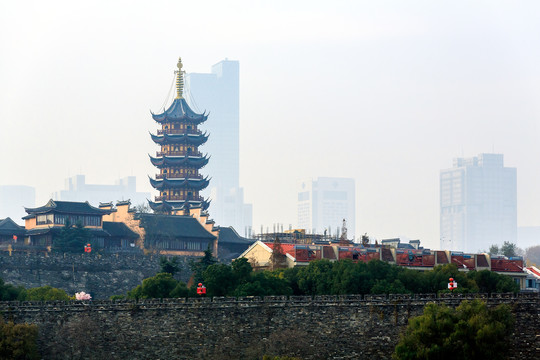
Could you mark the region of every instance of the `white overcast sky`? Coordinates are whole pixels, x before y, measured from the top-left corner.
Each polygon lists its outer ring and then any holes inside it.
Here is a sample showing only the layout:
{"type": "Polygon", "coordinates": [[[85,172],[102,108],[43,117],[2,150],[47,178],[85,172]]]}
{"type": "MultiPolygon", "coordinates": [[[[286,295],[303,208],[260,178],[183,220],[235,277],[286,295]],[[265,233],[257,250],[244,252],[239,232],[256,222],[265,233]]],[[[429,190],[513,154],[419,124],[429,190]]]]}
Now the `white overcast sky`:
{"type": "Polygon", "coordinates": [[[254,208],[254,229],[279,223],[296,225],[296,184],[299,179],[321,176],[355,177],[357,193],[357,236],[365,232],[379,239],[398,236],[421,239],[424,245],[437,248],[439,236],[439,170],[452,166],[452,159],[459,156],[471,157],[483,152],[504,153],[506,165],[518,168],[518,226],[540,225],[540,128],[540,1],[313,1],[0,1],[0,185],[18,184],[35,186],[38,206],[63,187],[65,178],[82,173],[89,183],[112,183],[118,178],[136,174],[139,191],[152,191],[146,176],[156,174],[146,155],[157,150],[148,133],[157,128],[148,111],[158,111],[167,95],[178,56],[182,56],[186,72],[209,72],[211,65],[225,58],[240,60],[241,112],[241,184],[254,208]]]}

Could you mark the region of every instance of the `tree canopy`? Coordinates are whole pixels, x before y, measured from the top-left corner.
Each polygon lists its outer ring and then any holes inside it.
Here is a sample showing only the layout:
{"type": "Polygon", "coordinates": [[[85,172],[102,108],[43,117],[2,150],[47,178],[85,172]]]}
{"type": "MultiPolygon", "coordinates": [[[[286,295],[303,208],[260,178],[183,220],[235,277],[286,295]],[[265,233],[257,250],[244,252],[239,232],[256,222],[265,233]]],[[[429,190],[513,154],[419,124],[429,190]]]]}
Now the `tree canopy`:
{"type": "Polygon", "coordinates": [[[449,360],[454,359],[490,359],[497,360],[506,358],[507,340],[513,329],[514,319],[509,306],[504,304],[492,309],[487,307],[485,303],[478,300],[463,301],[455,310],[445,305],[439,305],[432,303],[426,305],[423,315],[410,319],[408,326],[395,349],[393,358],[398,360],[431,359],[449,360]]]}
{"type": "Polygon", "coordinates": [[[92,244],[90,231],[83,226],[80,222],[73,226],[67,219],[65,224],[62,228],[60,234],[54,238],[52,246],[52,250],[56,252],[67,253],[84,253],[84,246],[88,243],[92,244]]]}

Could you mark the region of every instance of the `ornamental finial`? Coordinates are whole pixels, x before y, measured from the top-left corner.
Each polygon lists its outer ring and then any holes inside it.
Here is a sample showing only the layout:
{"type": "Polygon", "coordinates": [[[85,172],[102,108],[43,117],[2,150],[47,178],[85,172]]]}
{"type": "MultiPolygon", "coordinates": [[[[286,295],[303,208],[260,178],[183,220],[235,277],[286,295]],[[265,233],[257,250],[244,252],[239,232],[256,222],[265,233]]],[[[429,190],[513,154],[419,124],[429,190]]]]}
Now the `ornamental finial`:
{"type": "Polygon", "coordinates": [[[174,72],[177,74],[176,84],[177,92],[177,99],[181,99],[183,94],[183,88],[184,84],[183,73],[184,73],[182,70],[183,66],[182,61],[180,56],[177,64],[178,70],[174,72]]]}

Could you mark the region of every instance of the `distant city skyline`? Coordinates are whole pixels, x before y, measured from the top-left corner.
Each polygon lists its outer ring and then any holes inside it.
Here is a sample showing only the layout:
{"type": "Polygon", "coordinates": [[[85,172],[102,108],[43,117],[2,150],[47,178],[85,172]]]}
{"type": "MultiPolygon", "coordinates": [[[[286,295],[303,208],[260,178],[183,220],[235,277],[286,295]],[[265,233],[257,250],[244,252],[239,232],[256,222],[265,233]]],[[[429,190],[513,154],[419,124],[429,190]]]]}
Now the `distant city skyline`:
{"type": "Polygon", "coordinates": [[[187,73],[206,73],[217,60],[227,58],[240,61],[239,179],[246,204],[253,204],[253,230],[296,222],[297,181],[322,176],[353,178],[356,183],[356,233],[379,239],[398,237],[421,240],[424,247],[436,248],[440,245],[439,171],[454,158],[492,152],[504,154],[505,165],[517,168],[517,223],[519,227],[540,227],[540,163],[532,160],[540,157],[540,42],[539,1],[508,2],[464,1],[443,2],[401,1],[273,1],[138,2],[97,0],[91,4],[56,0],[0,3],[0,147],[0,185],[25,185],[35,187],[37,204],[46,203],[68,177],[84,173],[89,183],[109,184],[126,175],[137,176],[138,192],[153,192],[147,178],[157,173],[147,157],[157,151],[148,133],[157,130],[149,112],[160,113],[172,81],[175,61],[181,56],[187,73]]]}

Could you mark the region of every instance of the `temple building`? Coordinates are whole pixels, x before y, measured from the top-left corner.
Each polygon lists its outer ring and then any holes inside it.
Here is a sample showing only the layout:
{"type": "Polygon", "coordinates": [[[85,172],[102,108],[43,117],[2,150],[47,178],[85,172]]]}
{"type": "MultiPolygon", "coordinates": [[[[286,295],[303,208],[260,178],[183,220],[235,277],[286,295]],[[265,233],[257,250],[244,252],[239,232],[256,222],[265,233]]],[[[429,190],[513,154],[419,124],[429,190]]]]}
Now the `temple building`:
{"type": "Polygon", "coordinates": [[[198,171],[208,163],[209,158],[197,149],[207,141],[208,135],[199,130],[198,126],[207,120],[208,115],[195,113],[188,105],[183,97],[184,75],[181,59],[179,59],[176,81],[177,95],[169,108],[160,114],[152,114],[153,119],[162,127],[155,134],[151,134],[152,140],[161,147],[155,158],[150,156],[151,163],[160,171],[154,179],[150,178],[151,185],[160,193],[155,197],[155,201],[149,201],[149,205],[155,213],[168,214],[189,213],[189,208],[200,208],[205,211],[210,203],[198,193],[209,185],[209,177],[203,177],[198,171]]]}

